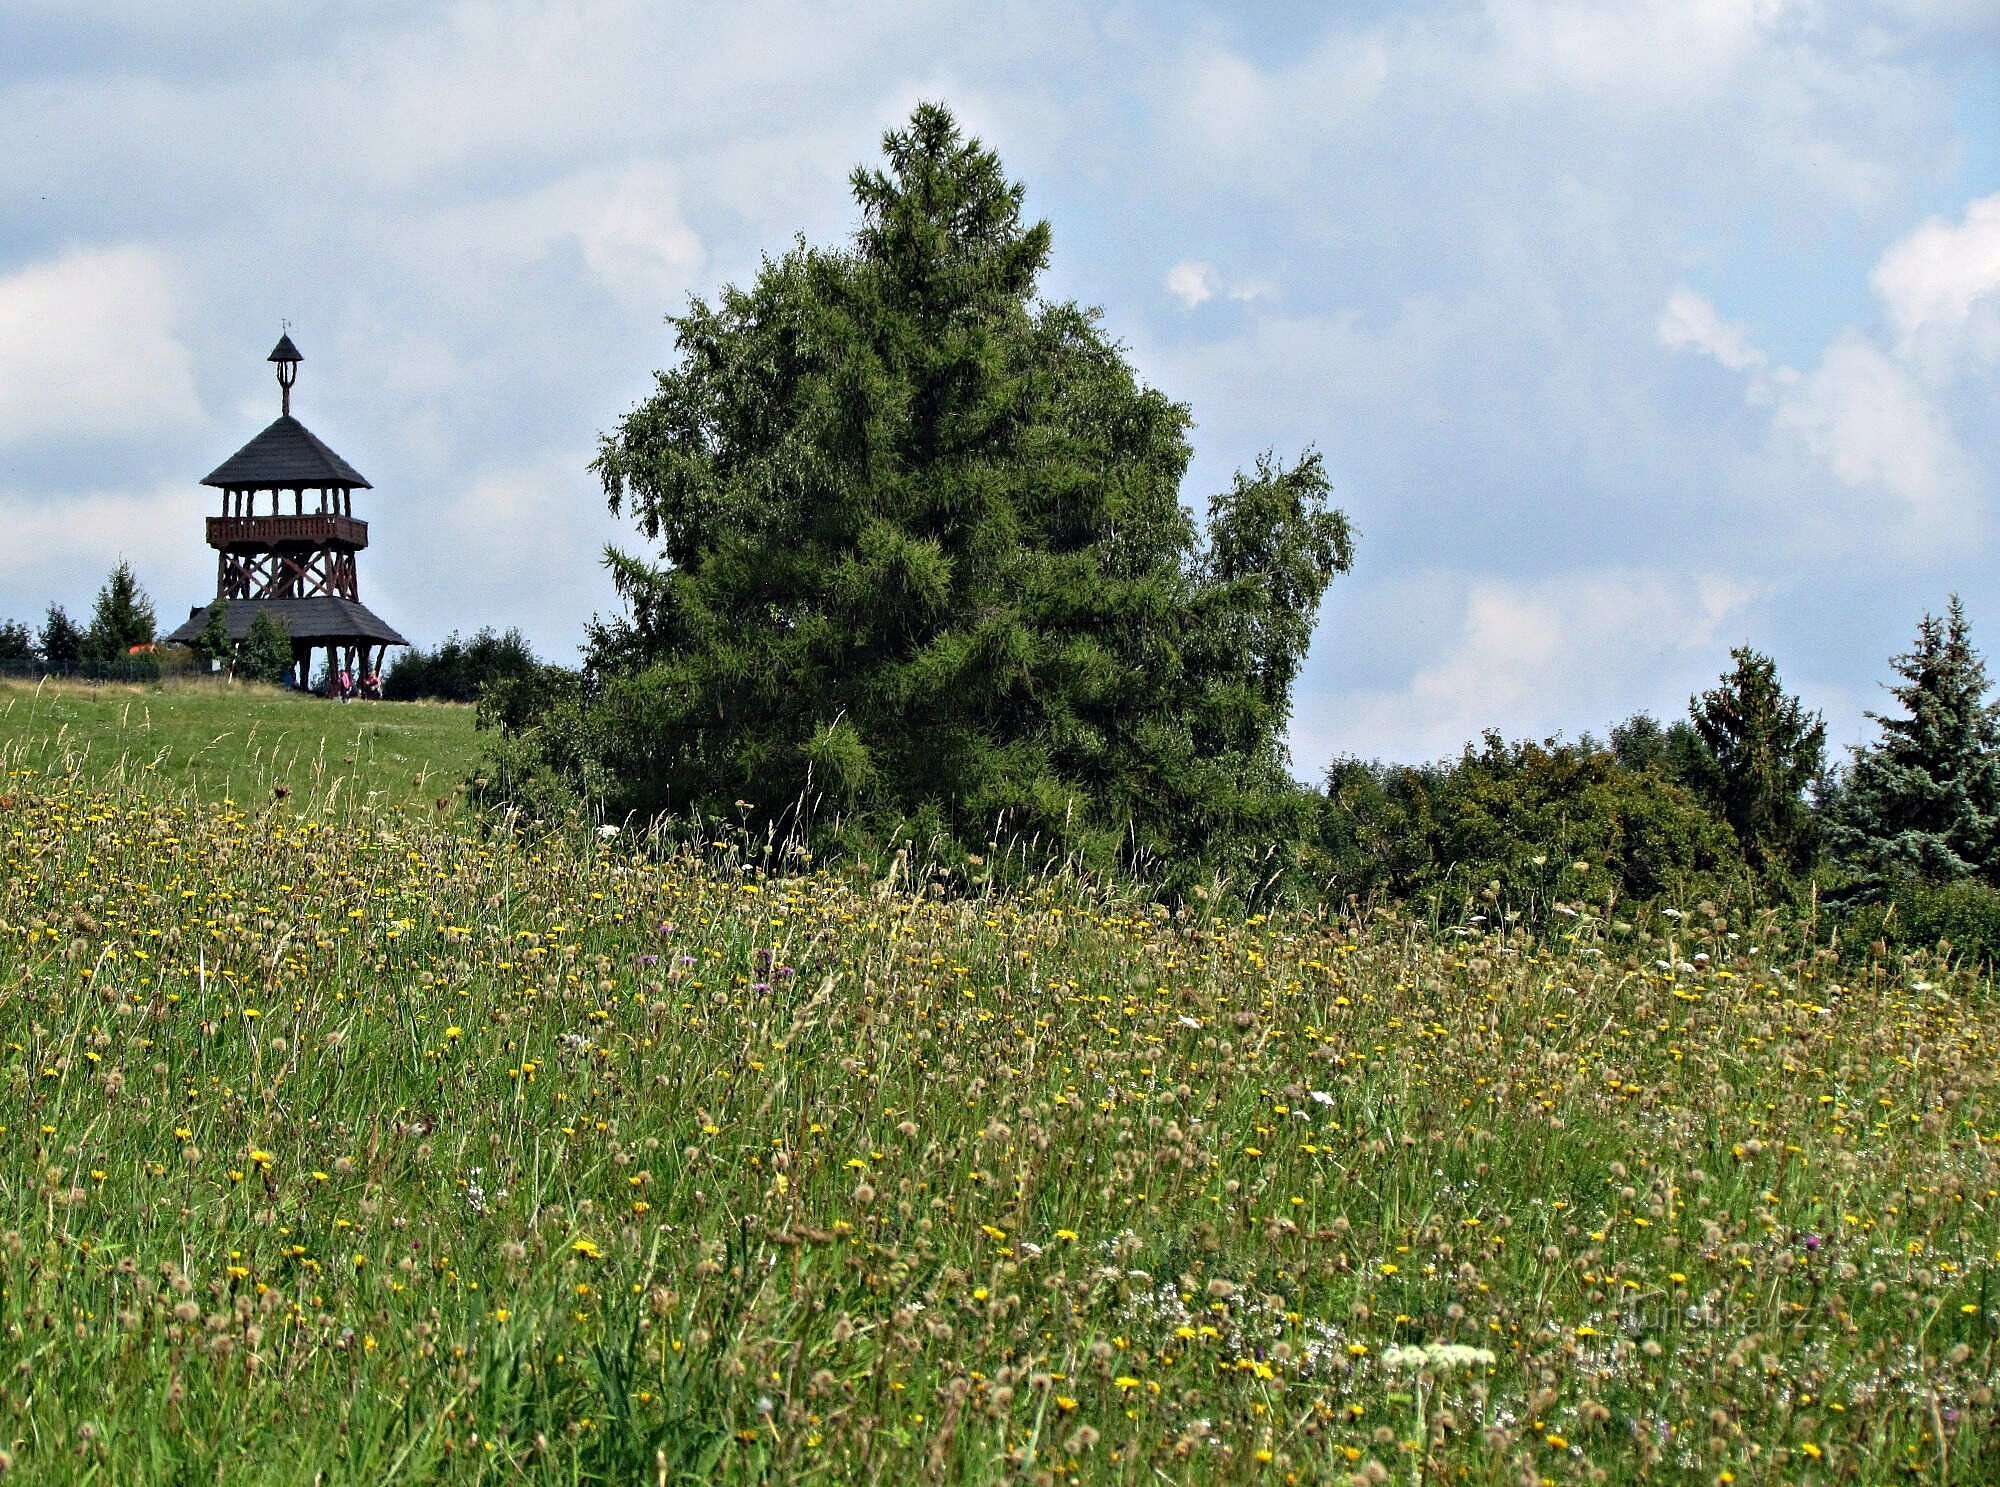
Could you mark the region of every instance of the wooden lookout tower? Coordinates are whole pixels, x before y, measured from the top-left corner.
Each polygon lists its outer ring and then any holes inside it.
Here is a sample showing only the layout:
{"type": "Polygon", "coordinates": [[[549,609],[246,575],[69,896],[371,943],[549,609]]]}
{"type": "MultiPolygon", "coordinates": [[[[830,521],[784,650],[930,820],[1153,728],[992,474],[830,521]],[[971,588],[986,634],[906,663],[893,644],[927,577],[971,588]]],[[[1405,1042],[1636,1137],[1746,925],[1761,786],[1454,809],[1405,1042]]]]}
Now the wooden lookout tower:
{"type": "Polygon", "coordinates": [[[268,613],[285,625],[292,643],[296,686],[310,686],[313,651],[324,649],[329,670],[345,669],[357,677],[380,669],[387,647],[406,645],[404,638],[359,602],[356,554],[368,545],[367,523],[353,516],[353,491],[372,488],[367,480],[291,414],[291,394],[302,357],[286,333],[270,355],[281,391],[281,416],[201,482],[222,492],[222,514],[206,519],[207,543],[218,552],[217,600],[200,607],[167,639],[187,644],[201,635],[214,602],[225,602],[224,619],[231,641],[242,642],[259,613],[268,613]]]}

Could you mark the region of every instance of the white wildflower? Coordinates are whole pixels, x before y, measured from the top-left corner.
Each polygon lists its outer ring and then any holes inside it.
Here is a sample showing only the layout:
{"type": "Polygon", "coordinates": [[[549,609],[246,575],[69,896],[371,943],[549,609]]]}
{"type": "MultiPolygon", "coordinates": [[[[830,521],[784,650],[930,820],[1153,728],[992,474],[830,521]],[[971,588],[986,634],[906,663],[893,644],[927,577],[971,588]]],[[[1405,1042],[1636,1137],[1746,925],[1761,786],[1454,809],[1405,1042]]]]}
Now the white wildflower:
{"type": "Polygon", "coordinates": [[[1430,1371],[1437,1372],[1488,1366],[1495,1364],[1495,1354],[1487,1349],[1452,1343],[1432,1343],[1423,1345],[1391,1346],[1379,1355],[1382,1366],[1392,1371],[1430,1371]]]}

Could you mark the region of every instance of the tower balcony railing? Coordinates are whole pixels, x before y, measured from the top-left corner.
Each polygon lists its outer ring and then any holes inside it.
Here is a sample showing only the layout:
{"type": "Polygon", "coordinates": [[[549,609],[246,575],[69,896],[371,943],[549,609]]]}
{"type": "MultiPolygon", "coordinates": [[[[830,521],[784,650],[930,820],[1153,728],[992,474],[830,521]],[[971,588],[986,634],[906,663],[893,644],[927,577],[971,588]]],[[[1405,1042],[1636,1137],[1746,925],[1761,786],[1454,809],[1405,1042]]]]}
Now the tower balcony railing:
{"type": "Polygon", "coordinates": [[[353,517],[328,513],[293,515],[224,516],[206,518],[207,545],[219,550],[238,548],[261,549],[280,546],[364,548],[368,545],[367,522],[353,517]]]}

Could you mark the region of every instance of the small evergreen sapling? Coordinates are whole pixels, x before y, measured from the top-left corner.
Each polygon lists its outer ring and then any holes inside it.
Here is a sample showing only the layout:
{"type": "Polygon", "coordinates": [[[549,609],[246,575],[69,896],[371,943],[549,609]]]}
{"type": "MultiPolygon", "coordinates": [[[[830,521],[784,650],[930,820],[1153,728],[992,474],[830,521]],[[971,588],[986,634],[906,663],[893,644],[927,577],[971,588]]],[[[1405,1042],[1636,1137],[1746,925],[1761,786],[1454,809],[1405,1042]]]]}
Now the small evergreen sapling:
{"type": "Polygon", "coordinates": [[[84,635],[59,604],[50,604],[38,637],[38,648],[43,666],[52,673],[65,674],[75,671],[83,659],[84,635]]]}
{"type": "Polygon", "coordinates": [[[95,599],[92,618],[84,639],[84,659],[97,666],[111,666],[123,661],[135,647],[153,644],[156,635],[154,609],[127,561],[120,559],[95,599]]]}
{"type": "Polygon", "coordinates": [[[227,621],[228,599],[219,596],[209,607],[203,628],[191,647],[204,663],[227,662],[233,657],[234,647],[230,639],[227,621]]]}

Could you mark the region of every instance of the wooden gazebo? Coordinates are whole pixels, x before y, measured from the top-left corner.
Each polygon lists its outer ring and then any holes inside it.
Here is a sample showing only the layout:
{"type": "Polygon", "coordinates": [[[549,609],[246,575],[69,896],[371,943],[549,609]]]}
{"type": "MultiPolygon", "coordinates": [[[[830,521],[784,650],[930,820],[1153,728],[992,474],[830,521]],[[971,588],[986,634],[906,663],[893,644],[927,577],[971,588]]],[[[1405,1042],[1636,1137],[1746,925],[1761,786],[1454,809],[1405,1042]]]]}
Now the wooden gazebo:
{"type": "MultiPolygon", "coordinates": [[[[244,639],[259,613],[283,622],[291,639],[296,686],[310,686],[313,652],[324,649],[330,671],[344,669],[357,677],[380,669],[387,647],[408,641],[359,602],[356,554],[368,545],[367,523],[353,516],[353,491],[372,488],[368,480],[291,415],[291,392],[302,357],[286,333],[271,354],[281,389],[281,416],[201,482],[222,492],[222,514],[207,518],[207,541],[218,553],[217,601],[225,601],[224,621],[232,642],[244,639]]],[[[167,640],[189,644],[204,631],[212,604],[198,607],[167,640]]]]}

